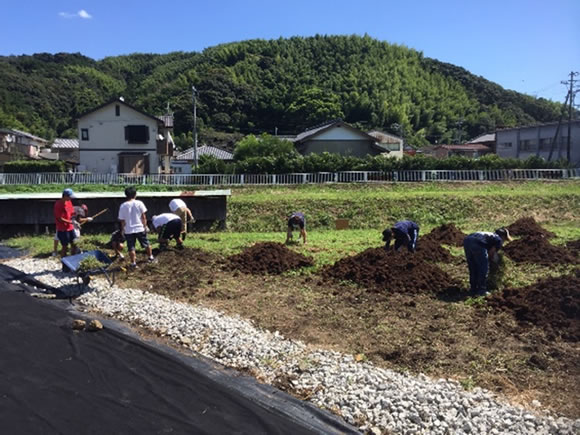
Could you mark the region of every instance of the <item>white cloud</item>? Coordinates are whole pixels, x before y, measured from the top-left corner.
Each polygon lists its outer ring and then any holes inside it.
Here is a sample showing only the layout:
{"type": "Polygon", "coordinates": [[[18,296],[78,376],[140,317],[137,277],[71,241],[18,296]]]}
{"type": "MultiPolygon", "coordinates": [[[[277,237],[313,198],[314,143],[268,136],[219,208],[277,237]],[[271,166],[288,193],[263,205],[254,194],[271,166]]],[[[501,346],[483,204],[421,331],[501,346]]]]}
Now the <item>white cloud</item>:
{"type": "Polygon", "coordinates": [[[59,12],[59,16],[66,19],[78,18],[87,19],[91,19],[92,17],[85,9],[78,11],[77,13],[63,12],[59,12]]]}

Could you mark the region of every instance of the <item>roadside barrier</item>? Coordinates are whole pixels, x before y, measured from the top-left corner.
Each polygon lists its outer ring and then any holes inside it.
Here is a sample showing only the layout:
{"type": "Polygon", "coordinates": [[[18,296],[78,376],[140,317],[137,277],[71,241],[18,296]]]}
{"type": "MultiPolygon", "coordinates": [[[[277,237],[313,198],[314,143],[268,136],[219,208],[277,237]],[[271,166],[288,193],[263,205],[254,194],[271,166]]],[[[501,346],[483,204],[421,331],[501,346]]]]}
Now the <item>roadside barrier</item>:
{"type": "Polygon", "coordinates": [[[22,185],[63,184],[67,185],[86,184],[124,185],[129,184],[152,185],[189,185],[212,186],[257,185],[287,185],[337,183],[370,183],[393,182],[430,182],[434,181],[451,182],[486,181],[543,180],[558,180],[580,178],[580,168],[573,169],[512,169],[490,170],[415,170],[393,171],[360,171],[272,174],[173,174],[169,175],[159,174],[142,175],[128,174],[54,173],[0,173],[0,185],[22,185]]]}

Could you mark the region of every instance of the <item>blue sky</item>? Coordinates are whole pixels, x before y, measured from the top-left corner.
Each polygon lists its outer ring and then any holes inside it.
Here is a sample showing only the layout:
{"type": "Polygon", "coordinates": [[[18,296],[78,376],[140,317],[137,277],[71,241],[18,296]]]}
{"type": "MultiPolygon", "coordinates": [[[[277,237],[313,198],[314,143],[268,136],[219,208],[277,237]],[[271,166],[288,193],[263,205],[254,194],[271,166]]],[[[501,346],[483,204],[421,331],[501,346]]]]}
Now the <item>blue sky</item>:
{"type": "Polygon", "coordinates": [[[417,0],[408,2],[388,0],[289,0],[285,1],[269,0],[165,0],[155,1],[141,0],[21,0],[4,2],[2,6],[3,30],[0,39],[0,55],[31,54],[41,52],[79,52],[94,59],[137,52],[164,53],[175,51],[199,51],[216,44],[256,38],[275,39],[280,37],[346,34],[365,34],[382,41],[401,44],[421,51],[427,56],[458,65],[510,89],[563,102],[566,91],[560,81],[565,79],[571,70],[580,71],[580,0],[417,0]]]}

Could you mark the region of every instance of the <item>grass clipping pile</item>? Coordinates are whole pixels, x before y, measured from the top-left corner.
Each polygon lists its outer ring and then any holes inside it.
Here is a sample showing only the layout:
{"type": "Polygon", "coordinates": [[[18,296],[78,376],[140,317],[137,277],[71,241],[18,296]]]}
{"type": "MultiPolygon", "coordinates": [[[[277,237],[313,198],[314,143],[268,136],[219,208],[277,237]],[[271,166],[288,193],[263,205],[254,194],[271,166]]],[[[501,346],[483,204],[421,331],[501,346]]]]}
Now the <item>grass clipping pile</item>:
{"type": "Polygon", "coordinates": [[[239,254],[228,257],[226,268],[230,270],[237,270],[243,273],[260,275],[273,274],[279,274],[300,268],[314,265],[313,259],[293,251],[289,249],[281,243],[267,242],[258,243],[246,249],[239,254]]]}

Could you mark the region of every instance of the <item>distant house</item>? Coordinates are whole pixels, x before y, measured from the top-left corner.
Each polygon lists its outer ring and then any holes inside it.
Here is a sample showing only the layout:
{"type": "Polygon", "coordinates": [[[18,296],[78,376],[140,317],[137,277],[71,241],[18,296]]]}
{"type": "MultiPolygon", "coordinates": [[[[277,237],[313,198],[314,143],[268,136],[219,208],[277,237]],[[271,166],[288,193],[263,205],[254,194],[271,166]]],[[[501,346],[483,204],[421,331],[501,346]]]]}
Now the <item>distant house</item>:
{"type": "Polygon", "coordinates": [[[404,150],[404,143],[403,138],[392,134],[374,130],[368,133],[368,134],[376,139],[379,146],[386,148],[387,151],[386,156],[393,157],[399,159],[403,158],[404,150]]]}
{"type": "Polygon", "coordinates": [[[7,161],[26,159],[39,159],[40,150],[47,146],[49,142],[45,139],[39,137],[26,132],[14,129],[2,128],[0,131],[0,165],[7,161]]]}
{"type": "Polygon", "coordinates": [[[447,158],[453,156],[460,156],[472,158],[477,158],[483,155],[488,154],[493,152],[492,148],[488,146],[476,143],[476,144],[448,145],[439,145],[434,147],[430,154],[437,158],[447,158]]]}
{"type": "Polygon", "coordinates": [[[367,155],[377,155],[389,151],[388,147],[378,143],[376,138],[364,132],[349,125],[341,120],[334,120],[327,123],[316,126],[305,131],[296,136],[293,141],[298,152],[304,155],[312,153],[321,153],[326,152],[358,157],[364,157],[367,155]]]}
{"type": "MultiPolygon", "coordinates": [[[[171,168],[173,173],[191,173],[191,166],[194,162],[194,148],[190,148],[178,154],[171,160],[171,168]]],[[[234,161],[233,154],[229,152],[216,147],[205,145],[197,147],[198,160],[203,156],[212,156],[227,163],[234,161]]]]}
{"type": "MultiPolygon", "coordinates": [[[[568,129],[569,122],[562,122],[558,130],[558,122],[502,129],[496,131],[497,154],[501,157],[508,158],[512,158],[525,159],[531,156],[536,156],[541,157],[547,160],[552,148],[552,160],[562,159],[566,159],[567,155],[568,129]]],[[[571,155],[571,162],[576,165],[580,164],[580,120],[570,122],[571,155]]]]}
{"type": "Polygon", "coordinates": [[[173,126],[173,119],[172,115],[156,117],[126,103],[123,99],[119,98],[110,101],[84,114],[78,119],[79,157],[79,170],[97,173],[114,173],[149,174],[169,172],[169,159],[173,152],[174,143],[171,134],[173,126]]]}
{"type": "Polygon", "coordinates": [[[484,145],[489,147],[494,151],[492,152],[496,152],[496,134],[494,133],[487,133],[476,137],[466,143],[469,144],[479,144],[484,145]]]}
{"type": "Polygon", "coordinates": [[[50,147],[51,153],[56,155],[56,159],[78,164],[80,159],[79,152],[79,143],[78,139],[57,138],[50,147]]]}

